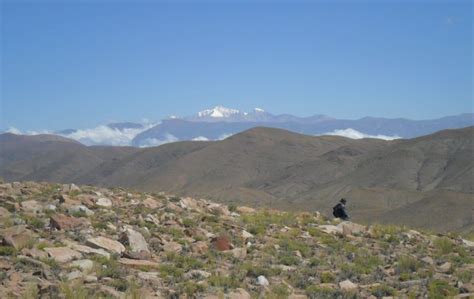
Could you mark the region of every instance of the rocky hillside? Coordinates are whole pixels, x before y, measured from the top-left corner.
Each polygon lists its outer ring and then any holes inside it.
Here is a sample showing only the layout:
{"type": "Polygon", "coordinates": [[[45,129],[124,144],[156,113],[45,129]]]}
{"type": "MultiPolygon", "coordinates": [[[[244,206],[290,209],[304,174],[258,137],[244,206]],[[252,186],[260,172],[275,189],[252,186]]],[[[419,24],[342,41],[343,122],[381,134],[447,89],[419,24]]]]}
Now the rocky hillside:
{"type": "Polygon", "coordinates": [[[271,128],[254,128],[221,141],[211,142],[179,142],[143,149],[124,147],[88,147],[68,139],[44,135],[36,136],[0,135],[0,177],[9,182],[31,180],[113,187],[119,186],[149,192],[165,191],[181,196],[202,197],[227,204],[274,207],[285,210],[316,210],[328,216],[334,203],[342,197],[349,197],[349,207],[354,221],[368,223],[391,223],[445,232],[454,231],[465,232],[474,230],[473,210],[474,206],[474,126],[456,130],[448,130],[413,139],[390,141],[371,139],[356,140],[335,136],[309,136],[271,128]]]}
{"type": "Polygon", "coordinates": [[[107,189],[83,186],[26,182],[0,184],[0,298],[7,298],[217,298],[374,298],[390,297],[413,298],[442,298],[456,296],[463,299],[474,295],[474,242],[452,235],[435,235],[395,226],[365,226],[349,222],[340,223],[326,218],[318,213],[293,213],[236,206],[229,207],[201,199],[183,198],[162,194],[138,193],[123,189],[107,189]]]}

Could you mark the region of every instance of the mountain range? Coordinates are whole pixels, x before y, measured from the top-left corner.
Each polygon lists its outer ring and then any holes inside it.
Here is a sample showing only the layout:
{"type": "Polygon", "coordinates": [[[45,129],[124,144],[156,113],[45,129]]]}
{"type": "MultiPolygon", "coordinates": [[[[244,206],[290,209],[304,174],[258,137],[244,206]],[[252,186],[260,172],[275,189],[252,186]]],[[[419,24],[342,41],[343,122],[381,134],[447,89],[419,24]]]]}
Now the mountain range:
{"type": "Polygon", "coordinates": [[[164,191],[183,196],[203,197],[230,204],[246,204],[256,206],[267,206],[297,210],[318,210],[330,215],[332,205],[342,197],[348,197],[350,213],[355,220],[365,222],[389,222],[444,231],[466,231],[474,229],[474,146],[474,126],[461,129],[445,130],[429,135],[410,139],[388,140],[374,139],[353,139],[336,136],[310,136],[279,129],[259,127],[250,129],[220,141],[183,141],[147,148],[98,146],[85,146],[74,140],[52,135],[29,136],[10,134],[0,134],[0,155],[1,175],[5,181],[29,180],[100,185],[109,187],[120,186],[151,192],[164,191]]]}
{"type": "MultiPolygon", "coordinates": [[[[252,128],[262,126],[283,129],[298,133],[310,135],[337,135],[352,138],[376,138],[383,139],[412,138],[433,133],[440,130],[461,128],[474,125],[474,113],[469,113],[428,120],[413,120],[402,118],[393,119],[372,117],[366,117],[356,120],[338,119],[323,115],[315,115],[308,117],[299,117],[288,114],[274,115],[260,108],[256,108],[249,112],[244,112],[234,109],[217,106],[186,117],[171,116],[158,122],[147,121],[143,123],[123,122],[109,124],[87,129],[69,129],[57,131],[50,133],[77,140],[86,145],[115,145],[140,147],[155,146],[170,142],[190,140],[204,141],[213,140],[220,140],[252,128]]],[[[17,130],[10,130],[14,133],[22,133],[17,130]]],[[[36,131],[28,134],[38,134],[36,131]]]]}

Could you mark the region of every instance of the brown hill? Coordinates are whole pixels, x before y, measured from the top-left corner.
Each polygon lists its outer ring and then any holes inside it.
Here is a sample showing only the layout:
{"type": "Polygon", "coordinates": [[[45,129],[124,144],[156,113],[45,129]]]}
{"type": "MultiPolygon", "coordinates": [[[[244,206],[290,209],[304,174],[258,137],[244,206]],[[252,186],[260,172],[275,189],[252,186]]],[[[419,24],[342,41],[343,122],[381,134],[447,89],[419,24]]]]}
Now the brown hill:
{"type": "Polygon", "coordinates": [[[308,136],[277,129],[255,128],[218,142],[179,142],[148,149],[104,147],[87,147],[64,139],[44,141],[22,136],[20,141],[0,139],[2,162],[2,176],[8,181],[29,179],[129,187],[147,191],[162,191],[207,198],[223,202],[275,207],[296,210],[319,210],[329,214],[332,206],[341,197],[348,197],[350,211],[356,221],[373,221],[392,222],[443,230],[471,230],[473,225],[474,189],[473,147],[474,127],[443,131],[430,135],[408,140],[386,141],[374,139],[355,140],[336,136],[308,136]],[[17,143],[24,147],[24,138],[29,140],[28,150],[20,156],[10,159],[17,143]]]}

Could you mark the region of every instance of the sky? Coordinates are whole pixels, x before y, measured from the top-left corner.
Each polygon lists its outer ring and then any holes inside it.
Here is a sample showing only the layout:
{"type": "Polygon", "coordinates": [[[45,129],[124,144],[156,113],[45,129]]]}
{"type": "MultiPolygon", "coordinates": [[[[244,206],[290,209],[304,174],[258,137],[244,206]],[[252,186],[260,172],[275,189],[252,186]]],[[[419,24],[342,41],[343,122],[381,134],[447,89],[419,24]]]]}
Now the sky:
{"type": "Polygon", "coordinates": [[[22,1],[2,0],[1,5],[1,81],[0,130],[13,127],[23,130],[56,130],[70,128],[85,128],[116,121],[160,120],[170,115],[186,116],[218,104],[246,111],[259,107],[275,114],[288,113],[300,116],[323,114],[338,118],[356,119],[366,116],[423,119],[473,112],[472,1],[383,1],[105,1],[22,1]]]}

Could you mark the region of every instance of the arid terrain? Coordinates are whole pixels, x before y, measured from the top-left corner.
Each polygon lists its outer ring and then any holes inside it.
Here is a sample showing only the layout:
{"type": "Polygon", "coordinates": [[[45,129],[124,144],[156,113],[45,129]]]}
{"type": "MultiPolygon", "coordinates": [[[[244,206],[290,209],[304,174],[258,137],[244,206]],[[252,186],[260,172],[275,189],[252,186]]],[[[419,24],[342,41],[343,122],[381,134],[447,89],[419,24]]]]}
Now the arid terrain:
{"type": "Polygon", "coordinates": [[[0,298],[278,298],[451,298],[472,298],[474,294],[473,274],[474,270],[474,242],[454,234],[443,235],[392,225],[376,225],[366,226],[355,223],[331,220],[317,212],[284,212],[272,209],[255,209],[243,206],[217,204],[203,199],[175,196],[163,193],[140,193],[121,188],[108,189],[70,184],[57,184],[26,182],[0,183],[0,298]]]}
{"type": "Polygon", "coordinates": [[[150,148],[115,147],[109,146],[85,146],[73,140],[51,135],[28,136],[9,134],[0,135],[0,154],[1,176],[7,182],[31,180],[59,183],[71,183],[110,187],[125,187],[140,191],[155,192],[163,191],[182,196],[200,197],[227,204],[277,208],[295,211],[318,211],[329,217],[333,205],[342,197],[348,198],[348,208],[354,221],[364,223],[390,223],[445,232],[453,231],[469,232],[474,229],[474,126],[461,129],[440,131],[434,134],[411,139],[387,141],[376,139],[361,139],[357,140],[335,136],[309,136],[272,128],[254,128],[221,141],[199,141],[177,142],[150,148]]]}

